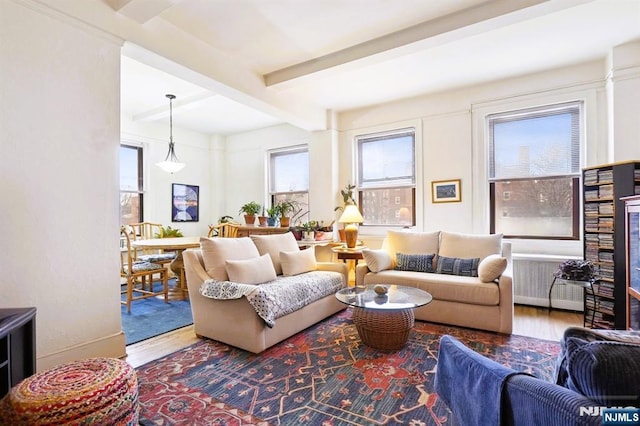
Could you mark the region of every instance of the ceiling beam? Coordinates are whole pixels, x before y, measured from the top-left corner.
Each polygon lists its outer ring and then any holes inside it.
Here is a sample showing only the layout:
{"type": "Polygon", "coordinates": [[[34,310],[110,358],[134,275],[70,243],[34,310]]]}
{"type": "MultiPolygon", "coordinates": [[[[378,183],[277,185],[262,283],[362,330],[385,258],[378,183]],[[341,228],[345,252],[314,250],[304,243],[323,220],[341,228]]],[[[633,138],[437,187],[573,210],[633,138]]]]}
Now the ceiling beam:
{"type": "MultiPolygon", "coordinates": [[[[203,93],[185,98],[176,98],[173,102],[173,111],[174,113],[186,111],[197,107],[200,103],[218,95],[212,92],[203,92],[203,93]]],[[[135,121],[148,122],[157,120],[168,117],[170,113],[168,104],[170,102],[167,100],[166,104],[134,115],[132,118],[135,121]]]]}
{"type": "Polygon", "coordinates": [[[571,0],[567,1],[549,0],[494,0],[409,27],[329,54],[271,72],[263,76],[266,86],[271,86],[297,79],[322,71],[356,62],[384,60],[383,53],[391,57],[407,53],[406,49],[400,52],[399,48],[425,49],[429,44],[433,46],[471,36],[487,30],[540,16],[552,10],[559,10],[588,2],[593,0],[571,0]]]}
{"type": "Polygon", "coordinates": [[[151,1],[147,0],[107,0],[108,5],[119,13],[132,19],[141,24],[142,24],[159,15],[165,10],[180,2],[182,0],[155,0],[151,1]]]}

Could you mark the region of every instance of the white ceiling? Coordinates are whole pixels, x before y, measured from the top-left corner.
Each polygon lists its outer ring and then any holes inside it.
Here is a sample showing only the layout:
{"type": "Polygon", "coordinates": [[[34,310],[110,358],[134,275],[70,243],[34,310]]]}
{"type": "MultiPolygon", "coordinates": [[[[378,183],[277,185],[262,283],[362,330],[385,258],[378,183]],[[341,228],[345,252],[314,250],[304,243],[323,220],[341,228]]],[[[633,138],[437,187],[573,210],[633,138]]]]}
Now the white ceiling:
{"type": "Polygon", "coordinates": [[[338,111],[580,63],[605,57],[613,46],[640,39],[640,0],[259,0],[91,0],[103,3],[102,13],[111,13],[125,23],[110,31],[127,40],[122,61],[122,112],[134,120],[166,122],[168,111],[167,93],[174,93],[174,126],[188,128],[207,134],[231,134],[286,122],[312,129],[318,127],[317,111],[338,111]]]}

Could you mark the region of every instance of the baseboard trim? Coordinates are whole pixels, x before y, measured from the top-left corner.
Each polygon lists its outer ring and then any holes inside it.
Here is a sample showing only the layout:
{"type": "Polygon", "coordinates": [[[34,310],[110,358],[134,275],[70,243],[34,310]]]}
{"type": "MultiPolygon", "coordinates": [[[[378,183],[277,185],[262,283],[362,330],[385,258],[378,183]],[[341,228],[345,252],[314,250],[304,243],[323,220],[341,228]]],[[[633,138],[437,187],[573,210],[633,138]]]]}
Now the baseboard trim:
{"type": "Polygon", "coordinates": [[[124,332],[121,330],[119,333],[92,341],[87,342],[74,346],[66,348],[57,352],[37,357],[37,364],[36,368],[38,372],[51,368],[59,364],[92,357],[105,357],[122,358],[126,356],[126,344],[124,332]]]}

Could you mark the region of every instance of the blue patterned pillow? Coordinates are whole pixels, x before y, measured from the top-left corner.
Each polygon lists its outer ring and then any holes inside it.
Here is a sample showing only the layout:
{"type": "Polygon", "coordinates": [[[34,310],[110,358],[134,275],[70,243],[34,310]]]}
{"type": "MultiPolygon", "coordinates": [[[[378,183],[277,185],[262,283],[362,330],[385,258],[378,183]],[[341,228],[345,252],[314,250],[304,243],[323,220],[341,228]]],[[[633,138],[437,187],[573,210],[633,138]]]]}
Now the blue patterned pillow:
{"type": "Polygon", "coordinates": [[[437,273],[453,275],[463,276],[478,277],[478,272],[479,258],[474,258],[466,259],[438,256],[437,261],[437,266],[436,271],[437,273]]]}
{"type": "Polygon", "coordinates": [[[433,267],[433,260],[436,254],[410,254],[396,253],[396,270],[423,272],[434,272],[433,267]]]}

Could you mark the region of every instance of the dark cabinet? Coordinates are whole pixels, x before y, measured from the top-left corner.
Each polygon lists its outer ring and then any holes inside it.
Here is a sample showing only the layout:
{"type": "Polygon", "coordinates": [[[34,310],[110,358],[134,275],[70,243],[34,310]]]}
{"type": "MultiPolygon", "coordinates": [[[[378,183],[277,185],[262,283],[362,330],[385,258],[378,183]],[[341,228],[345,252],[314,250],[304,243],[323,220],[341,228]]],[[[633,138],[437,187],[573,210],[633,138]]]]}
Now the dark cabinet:
{"type": "Polygon", "coordinates": [[[640,196],[631,197],[625,198],[626,226],[625,225],[626,235],[627,280],[626,285],[626,325],[628,330],[640,330],[640,196]]]}
{"type": "Polygon", "coordinates": [[[593,328],[616,329],[626,329],[627,258],[625,246],[625,202],[621,198],[640,194],[640,162],[622,162],[583,169],[583,187],[584,209],[583,214],[584,236],[584,258],[596,265],[597,278],[593,285],[593,297],[585,297],[585,326],[590,325],[593,316],[593,328]]]}
{"type": "Polygon", "coordinates": [[[0,399],[15,385],[25,378],[34,374],[36,369],[35,324],[36,308],[26,308],[0,309],[0,399]]]}

